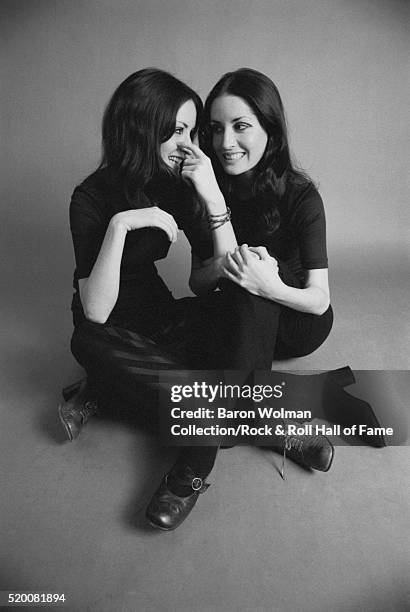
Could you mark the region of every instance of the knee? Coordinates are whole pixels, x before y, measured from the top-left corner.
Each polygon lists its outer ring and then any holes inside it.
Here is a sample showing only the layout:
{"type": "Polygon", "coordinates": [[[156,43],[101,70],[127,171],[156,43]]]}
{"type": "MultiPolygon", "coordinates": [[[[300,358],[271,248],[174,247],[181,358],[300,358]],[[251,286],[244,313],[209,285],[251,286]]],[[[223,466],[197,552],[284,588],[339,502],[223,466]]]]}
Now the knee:
{"type": "Polygon", "coordinates": [[[301,321],[306,320],[306,329],[303,324],[296,331],[294,330],[287,334],[286,328],[281,330],[275,348],[275,359],[287,359],[304,357],[311,354],[319,348],[325,341],[329,335],[333,325],[334,317],[333,310],[330,305],[326,312],[320,316],[303,313],[299,317],[301,321]]]}
{"type": "Polygon", "coordinates": [[[104,326],[99,324],[94,323],[87,321],[85,321],[77,326],[74,330],[71,340],[71,351],[76,360],[82,365],[84,365],[84,357],[91,353],[97,353],[101,351],[101,339],[104,333],[104,326]]]}

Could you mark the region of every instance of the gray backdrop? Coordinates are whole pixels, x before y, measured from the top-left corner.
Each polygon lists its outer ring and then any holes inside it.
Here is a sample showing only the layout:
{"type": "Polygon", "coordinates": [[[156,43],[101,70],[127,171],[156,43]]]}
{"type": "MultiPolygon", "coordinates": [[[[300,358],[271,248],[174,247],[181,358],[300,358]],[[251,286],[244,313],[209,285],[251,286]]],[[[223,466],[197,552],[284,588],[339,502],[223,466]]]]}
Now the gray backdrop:
{"type": "MultiPolygon", "coordinates": [[[[380,262],[375,280],[381,284],[408,263],[408,212],[408,51],[406,25],[409,3],[390,0],[261,0],[257,1],[229,0],[135,0],[114,2],[106,0],[9,0],[0,3],[3,36],[2,93],[3,103],[1,233],[3,297],[2,312],[8,366],[22,355],[29,356],[35,375],[43,375],[51,365],[54,380],[65,382],[73,365],[67,349],[71,326],[69,307],[73,256],[68,227],[68,204],[73,187],[98,165],[100,150],[100,124],[104,106],[116,86],[131,72],[150,65],[171,71],[204,96],[223,72],[242,66],[253,67],[268,74],[277,83],[287,109],[292,147],[301,165],[318,181],[327,211],[331,269],[339,270],[346,280],[359,262],[380,262]]],[[[177,297],[186,294],[189,253],[183,236],[161,267],[177,297]]]]}
{"type": "MultiPolygon", "coordinates": [[[[132,71],[151,65],[170,70],[204,95],[223,72],[245,65],[264,71],[278,83],[288,114],[293,148],[300,162],[318,183],[327,209],[332,300],[336,315],[331,337],[313,355],[284,364],[275,364],[275,368],[328,369],[350,364],[355,369],[408,370],[382,373],[363,394],[384,425],[408,412],[410,380],[408,195],[409,48],[405,40],[410,3],[391,0],[97,0],[0,0],[2,84],[0,261],[2,265],[0,381],[1,514],[0,589],[65,592],[68,610],[220,611],[271,610],[278,612],[358,612],[405,612],[409,602],[408,489],[408,446],[378,449],[338,446],[331,474],[310,474],[289,460],[284,483],[279,476],[281,456],[242,446],[219,453],[210,489],[181,528],[163,536],[148,529],[143,512],[161,476],[173,461],[172,453],[158,447],[154,439],[129,423],[95,418],[75,444],[63,444],[56,411],[61,387],[80,375],[69,352],[71,281],[74,262],[68,224],[68,204],[73,187],[97,166],[100,149],[100,121],[105,104],[116,86],[132,71]]],[[[172,257],[161,265],[177,296],[187,293],[188,250],[183,239],[172,250],[172,257]]],[[[360,397],[361,376],[352,392],[360,397]]],[[[397,433],[405,437],[405,418],[397,433]]]]}

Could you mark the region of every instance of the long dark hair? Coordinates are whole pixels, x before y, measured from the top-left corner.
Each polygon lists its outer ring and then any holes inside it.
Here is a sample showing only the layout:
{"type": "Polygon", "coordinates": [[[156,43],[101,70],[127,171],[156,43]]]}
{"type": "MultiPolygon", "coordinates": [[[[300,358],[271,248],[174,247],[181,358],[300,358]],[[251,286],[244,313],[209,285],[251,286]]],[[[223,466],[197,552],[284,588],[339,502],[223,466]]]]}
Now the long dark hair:
{"type": "Polygon", "coordinates": [[[167,72],[154,68],[145,68],[130,75],[116,89],[105,110],[102,126],[102,159],[99,168],[107,167],[122,186],[128,203],[132,206],[138,191],[149,188],[154,179],[163,185],[167,180],[175,180],[175,176],[162,159],[160,153],[160,145],[171,137],[174,132],[177,112],[182,105],[190,99],[194,102],[197,112],[197,122],[193,132],[197,131],[203,107],[198,94],[185,84],[167,72]]]}
{"type": "Polygon", "coordinates": [[[257,223],[264,234],[272,234],[280,226],[280,217],[278,205],[284,195],[289,182],[306,183],[310,180],[304,172],[296,168],[292,162],[289,147],[284,107],[278,89],[272,80],[262,73],[249,68],[241,68],[233,72],[226,73],[215,85],[206,99],[200,133],[201,146],[212,161],[219,182],[223,191],[228,198],[234,192],[234,179],[225,174],[213,149],[210,122],[211,108],[215,99],[224,95],[230,95],[242,98],[251,108],[268,137],[266,148],[264,153],[254,170],[252,186],[252,192],[256,205],[257,223]]]}

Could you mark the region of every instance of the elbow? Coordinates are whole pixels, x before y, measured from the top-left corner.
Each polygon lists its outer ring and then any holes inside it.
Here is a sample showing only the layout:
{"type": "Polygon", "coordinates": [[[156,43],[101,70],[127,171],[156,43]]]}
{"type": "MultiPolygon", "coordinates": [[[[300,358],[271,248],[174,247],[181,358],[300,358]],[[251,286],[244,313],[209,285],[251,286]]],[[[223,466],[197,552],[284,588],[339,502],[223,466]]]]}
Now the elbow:
{"type": "Polygon", "coordinates": [[[320,304],[312,311],[313,314],[319,316],[323,315],[328,309],[330,305],[330,300],[329,296],[326,296],[326,299],[322,300],[320,304]]]}
{"type": "Polygon", "coordinates": [[[87,292],[85,286],[80,289],[80,300],[84,315],[87,321],[98,324],[103,325],[106,323],[113,309],[115,302],[110,301],[97,298],[87,292]]]}
{"type": "Polygon", "coordinates": [[[91,311],[84,311],[85,318],[90,322],[98,324],[103,325],[107,322],[108,318],[108,315],[104,315],[100,313],[96,313],[91,311]]]}
{"type": "Polygon", "coordinates": [[[107,321],[109,317],[111,311],[108,312],[106,309],[99,309],[94,307],[90,305],[83,305],[83,310],[85,318],[89,321],[97,324],[104,325],[107,321]]]}

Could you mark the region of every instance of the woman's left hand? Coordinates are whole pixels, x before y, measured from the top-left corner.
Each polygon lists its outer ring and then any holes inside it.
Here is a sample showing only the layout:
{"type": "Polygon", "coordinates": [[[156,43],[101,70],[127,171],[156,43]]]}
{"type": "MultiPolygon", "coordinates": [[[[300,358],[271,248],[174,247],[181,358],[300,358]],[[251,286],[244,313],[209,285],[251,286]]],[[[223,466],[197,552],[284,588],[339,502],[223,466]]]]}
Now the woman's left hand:
{"type": "Polygon", "coordinates": [[[227,211],[224,198],[216,180],[211,161],[198,146],[191,144],[192,145],[180,147],[186,156],[182,165],[181,175],[183,179],[190,181],[193,185],[206,206],[209,214],[216,214],[227,211]]]}
{"type": "Polygon", "coordinates": [[[279,276],[277,260],[273,257],[271,257],[265,247],[249,247],[246,245],[241,245],[232,253],[227,253],[222,269],[224,277],[234,282],[246,290],[255,295],[273,300],[280,297],[285,286],[279,276]]]}

